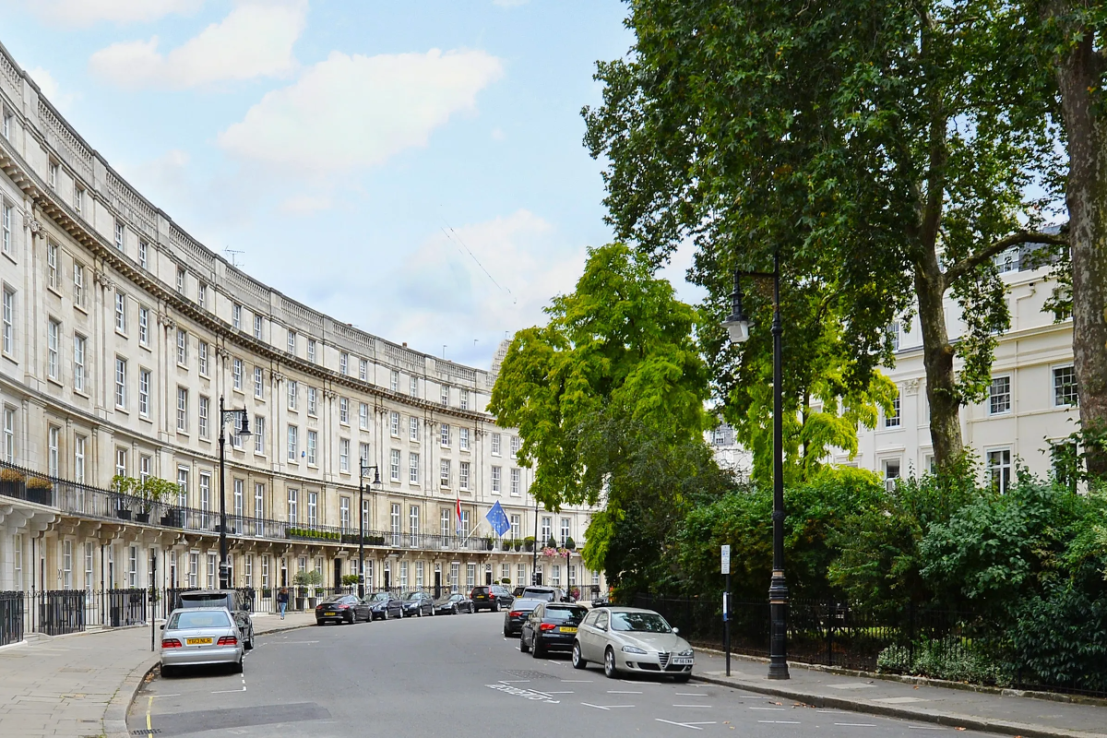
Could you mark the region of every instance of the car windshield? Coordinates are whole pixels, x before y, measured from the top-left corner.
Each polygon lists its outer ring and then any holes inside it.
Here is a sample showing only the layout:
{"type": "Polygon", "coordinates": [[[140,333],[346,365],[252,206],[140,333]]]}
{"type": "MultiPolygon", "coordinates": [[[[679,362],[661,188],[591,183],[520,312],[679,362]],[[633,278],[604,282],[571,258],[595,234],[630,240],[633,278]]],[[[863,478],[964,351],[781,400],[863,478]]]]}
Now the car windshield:
{"type": "Polygon", "coordinates": [[[611,614],[611,629],[615,631],[643,632],[654,633],[671,633],[671,627],[661,616],[655,613],[624,613],[616,612],[611,614]]]}
{"type": "Polygon", "coordinates": [[[413,600],[417,600],[421,598],[421,593],[413,592],[406,595],[406,599],[410,601],[413,600]]]}
{"type": "Polygon", "coordinates": [[[179,612],[174,614],[167,626],[167,630],[227,627],[232,625],[227,611],[204,611],[202,612],[179,612]]]}
{"type": "Polygon", "coordinates": [[[554,601],[555,597],[554,592],[549,590],[532,590],[528,589],[523,592],[523,598],[541,600],[549,602],[554,601]]]}
{"type": "Polygon", "coordinates": [[[340,603],[345,601],[345,596],[331,596],[322,600],[321,604],[333,604],[340,603]]]}
{"type": "Polygon", "coordinates": [[[584,608],[561,608],[547,607],[545,614],[545,619],[560,622],[567,622],[578,623],[583,619],[587,612],[584,608]]]}
{"type": "Polygon", "coordinates": [[[372,595],[370,601],[376,602],[380,602],[382,601],[386,602],[390,600],[390,594],[382,592],[379,592],[372,595]]]}

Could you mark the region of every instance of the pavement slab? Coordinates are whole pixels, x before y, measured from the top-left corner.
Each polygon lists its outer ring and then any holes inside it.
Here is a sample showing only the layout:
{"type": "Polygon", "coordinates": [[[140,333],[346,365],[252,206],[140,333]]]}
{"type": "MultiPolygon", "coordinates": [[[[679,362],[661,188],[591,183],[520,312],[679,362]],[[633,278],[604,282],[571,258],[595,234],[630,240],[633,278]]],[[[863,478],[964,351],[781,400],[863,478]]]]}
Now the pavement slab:
{"type": "MultiPolygon", "coordinates": [[[[157,653],[151,651],[151,630],[148,625],[54,637],[44,636],[0,648],[0,736],[26,738],[85,738],[90,735],[120,738],[128,734],[125,723],[126,711],[144,676],[157,664],[157,653]]],[[[285,621],[274,615],[256,615],[254,619],[256,634],[314,624],[314,613],[288,613],[285,621]]]]}
{"type": "Polygon", "coordinates": [[[727,677],[722,654],[697,651],[694,679],[734,687],[822,708],[834,708],[941,725],[1031,738],[1102,738],[1107,735],[1107,703],[1080,703],[1043,699],[1008,690],[978,690],[836,673],[822,669],[807,668],[799,664],[789,664],[790,680],[769,680],[767,661],[732,655],[731,674],[727,677]]]}

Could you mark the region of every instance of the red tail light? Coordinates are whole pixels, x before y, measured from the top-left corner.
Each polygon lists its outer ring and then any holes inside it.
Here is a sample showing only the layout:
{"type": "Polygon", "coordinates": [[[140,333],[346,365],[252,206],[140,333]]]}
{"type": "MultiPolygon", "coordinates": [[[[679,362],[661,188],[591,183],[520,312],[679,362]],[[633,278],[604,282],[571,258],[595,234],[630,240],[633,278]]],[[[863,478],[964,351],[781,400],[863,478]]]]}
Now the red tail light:
{"type": "Polygon", "coordinates": [[[224,636],[219,639],[217,645],[220,646],[232,646],[237,645],[238,639],[234,636],[224,636]]]}
{"type": "Polygon", "coordinates": [[[172,638],[167,639],[163,639],[162,644],[162,649],[174,648],[178,648],[183,647],[181,643],[178,639],[172,638]]]}
{"type": "Polygon", "coordinates": [[[538,626],[540,631],[549,631],[554,629],[558,626],[550,623],[542,623],[538,626]]]}
{"type": "Polygon", "coordinates": [[[348,605],[343,604],[338,606],[338,609],[343,610],[347,610],[349,609],[349,605],[348,605]]]}
{"type": "Polygon", "coordinates": [[[525,613],[522,611],[510,611],[509,616],[513,618],[520,617],[525,613]]]}

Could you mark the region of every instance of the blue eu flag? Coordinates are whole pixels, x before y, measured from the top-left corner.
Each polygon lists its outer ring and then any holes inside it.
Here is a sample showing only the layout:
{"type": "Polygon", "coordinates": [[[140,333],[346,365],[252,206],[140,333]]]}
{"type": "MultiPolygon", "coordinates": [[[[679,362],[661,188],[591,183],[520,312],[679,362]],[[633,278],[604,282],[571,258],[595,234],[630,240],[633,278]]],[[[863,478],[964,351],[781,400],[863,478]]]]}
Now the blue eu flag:
{"type": "Polygon", "coordinates": [[[486,516],[486,518],[498,536],[503,536],[511,527],[509,520],[499,501],[496,501],[486,516]]]}

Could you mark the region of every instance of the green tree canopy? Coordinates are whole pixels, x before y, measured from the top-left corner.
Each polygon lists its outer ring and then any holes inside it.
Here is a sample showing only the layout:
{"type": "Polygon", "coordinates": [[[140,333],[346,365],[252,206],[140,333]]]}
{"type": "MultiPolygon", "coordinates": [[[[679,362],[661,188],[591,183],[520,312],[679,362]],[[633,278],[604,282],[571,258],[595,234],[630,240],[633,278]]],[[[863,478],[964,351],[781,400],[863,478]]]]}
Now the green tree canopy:
{"type": "Polygon", "coordinates": [[[632,420],[639,432],[674,441],[701,438],[710,421],[703,405],[709,395],[708,373],[695,341],[696,310],[676,299],[670,283],[654,276],[648,262],[620,243],[589,250],[585,269],[572,294],[556,298],[547,310],[549,324],[519,331],[511,343],[494,386],[489,409],[503,426],[518,426],[522,442],[518,457],[520,464],[536,468],[531,493],[549,509],[555,510],[565,503],[594,504],[600,500],[608,470],[597,464],[587,465],[589,429],[602,418],[632,420]]]}
{"type": "MultiPolygon", "coordinates": [[[[786,289],[786,391],[797,410],[814,376],[838,375],[852,393],[868,391],[875,366],[893,362],[888,324],[919,313],[933,440],[938,467],[949,470],[963,455],[958,408],[986,392],[996,331],[1008,323],[1006,299],[991,257],[1017,244],[1058,242],[1059,236],[1038,232],[1039,204],[1025,195],[1042,163],[1051,159],[1055,131],[1041,101],[1006,88],[993,72],[998,48],[988,26],[977,21],[992,5],[986,0],[912,2],[776,0],[635,0],[626,21],[637,37],[628,59],[599,63],[596,77],[606,86],[603,106],[585,110],[588,149],[608,159],[606,203],[617,234],[659,260],[689,236],[698,244],[697,279],[709,289],[716,307],[724,304],[734,268],[766,270],[772,251],[780,251],[786,289]],[[959,337],[948,336],[944,299],[955,297],[967,330],[959,337]],[[841,336],[815,332],[829,320],[841,324],[841,336]]],[[[751,339],[735,357],[741,376],[749,353],[766,350],[751,339]]],[[[765,325],[764,301],[755,307],[765,325]]],[[[743,401],[727,392],[727,403],[743,401]]]]}

